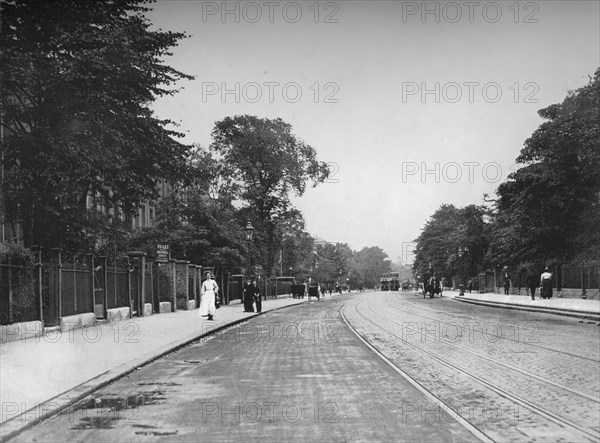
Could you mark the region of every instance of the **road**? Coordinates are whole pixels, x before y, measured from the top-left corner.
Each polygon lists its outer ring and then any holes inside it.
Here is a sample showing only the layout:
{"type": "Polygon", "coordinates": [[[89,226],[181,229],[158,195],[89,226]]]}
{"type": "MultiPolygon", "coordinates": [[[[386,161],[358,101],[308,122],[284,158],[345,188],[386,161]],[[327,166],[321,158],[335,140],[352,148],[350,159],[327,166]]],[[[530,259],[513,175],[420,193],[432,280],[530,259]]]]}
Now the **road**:
{"type": "Polygon", "coordinates": [[[174,352],[104,388],[76,406],[17,436],[13,441],[415,441],[598,441],[600,382],[600,327],[570,318],[474,306],[447,299],[423,299],[408,292],[370,293],[344,295],[265,314],[174,352]],[[370,350],[353,331],[375,348],[370,350]]]}
{"type": "Polygon", "coordinates": [[[453,410],[493,441],[600,441],[600,329],[596,322],[587,322],[567,317],[462,304],[447,298],[424,299],[420,296],[389,292],[367,297],[353,298],[343,310],[349,322],[370,342],[412,379],[442,402],[444,410],[453,410]]]}

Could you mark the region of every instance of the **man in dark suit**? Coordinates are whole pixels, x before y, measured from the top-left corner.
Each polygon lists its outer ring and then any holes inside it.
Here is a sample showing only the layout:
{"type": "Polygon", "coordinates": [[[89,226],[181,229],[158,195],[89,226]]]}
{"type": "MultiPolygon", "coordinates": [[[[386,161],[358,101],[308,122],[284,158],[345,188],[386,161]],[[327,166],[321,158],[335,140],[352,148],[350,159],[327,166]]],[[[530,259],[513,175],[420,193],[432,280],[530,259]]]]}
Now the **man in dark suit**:
{"type": "Polygon", "coordinates": [[[243,289],[243,298],[244,312],[254,312],[253,304],[254,298],[254,288],[252,284],[252,280],[248,277],[243,289]]]}

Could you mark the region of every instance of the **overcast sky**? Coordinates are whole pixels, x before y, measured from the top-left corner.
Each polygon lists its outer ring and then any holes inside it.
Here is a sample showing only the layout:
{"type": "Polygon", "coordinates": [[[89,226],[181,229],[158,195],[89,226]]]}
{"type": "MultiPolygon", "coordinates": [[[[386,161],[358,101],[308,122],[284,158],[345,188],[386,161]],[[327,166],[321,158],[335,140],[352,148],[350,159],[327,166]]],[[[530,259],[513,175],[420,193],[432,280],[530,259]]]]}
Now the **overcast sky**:
{"type": "Polygon", "coordinates": [[[333,242],[344,242],[357,250],[367,246],[380,246],[395,261],[411,262],[412,243],[430,216],[442,204],[483,204],[483,193],[492,194],[511,171],[524,142],[541,123],[537,110],[563,100],[568,91],[585,85],[600,63],[600,1],[472,2],[370,2],[350,1],[326,2],[214,2],[159,0],[149,17],[158,29],[188,32],[192,36],[180,43],[166,63],[197,78],[181,84],[185,89],[176,96],[159,100],[154,107],[159,117],[174,119],[187,135],[184,142],[208,145],[213,124],[227,116],[247,114],[268,118],[281,118],[292,125],[296,135],[316,149],[320,160],[330,163],[333,178],[292,201],[304,214],[309,233],[333,242]]]}

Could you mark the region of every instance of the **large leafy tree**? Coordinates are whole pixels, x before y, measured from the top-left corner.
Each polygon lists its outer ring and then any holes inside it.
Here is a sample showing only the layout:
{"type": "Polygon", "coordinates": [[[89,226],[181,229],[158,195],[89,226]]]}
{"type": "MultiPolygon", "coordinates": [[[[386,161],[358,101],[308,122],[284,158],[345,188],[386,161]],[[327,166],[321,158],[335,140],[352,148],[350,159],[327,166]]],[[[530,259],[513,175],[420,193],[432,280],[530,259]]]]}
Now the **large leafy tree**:
{"type": "Polygon", "coordinates": [[[294,209],[290,201],[290,195],[302,196],[309,181],[314,186],[326,179],[329,173],[326,163],[318,161],[315,149],[293,135],[292,126],[280,119],[267,119],[246,115],[232,117],[228,117],[216,123],[212,133],[213,141],[210,148],[223,165],[223,175],[236,184],[230,188],[234,193],[234,197],[245,203],[245,209],[242,214],[252,220],[256,230],[257,239],[256,244],[261,246],[260,256],[265,257],[263,265],[266,269],[272,269],[275,264],[275,257],[282,238],[278,237],[278,220],[289,218],[293,213],[294,209]]]}
{"type": "Polygon", "coordinates": [[[441,276],[449,277],[462,275],[465,279],[469,276],[475,275],[482,270],[488,247],[488,225],[486,221],[487,211],[484,207],[472,205],[462,208],[457,208],[453,205],[442,205],[430,218],[416,242],[415,258],[413,269],[415,273],[422,276],[428,274],[430,267],[441,276]]]}
{"type": "Polygon", "coordinates": [[[2,190],[8,218],[23,225],[25,245],[34,243],[50,246],[85,240],[93,226],[86,212],[86,201],[90,195],[99,197],[105,205],[118,206],[125,211],[132,211],[141,201],[155,197],[157,179],[176,181],[184,175],[188,147],[174,140],[179,134],[171,128],[170,121],[156,118],[148,105],[158,97],[175,93],[174,82],[190,77],[164,64],[163,59],[185,34],[150,30],[150,24],[144,15],[148,8],[135,0],[13,0],[2,3],[2,28],[0,44],[2,51],[2,151],[6,175],[2,190]]]}
{"type": "Polygon", "coordinates": [[[317,245],[314,252],[311,265],[312,272],[311,276],[321,283],[328,282],[338,282],[342,285],[351,274],[352,257],[354,253],[350,247],[344,243],[328,243],[321,245],[317,245]]]}
{"type": "Polygon", "coordinates": [[[380,282],[381,274],[391,271],[390,262],[386,253],[380,247],[374,246],[372,247],[366,247],[354,253],[350,261],[349,268],[350,283],[352,287],[362,286],[372,288],[380,282]]]}
{"type": "Polygon", "coordinates": [[[509,180],[501,184],[498,189],[497,210],[492,239],[492,249],[500,259],[510,263],[526,261],[563,261],[579,258],[600,259],[600,230],[598,230],[600,202],[600,68],[588,85],[570,93],[562,103],[552,105],[538,112],[545,120],[526,142],[517,160],[522,167],[509,176],[509,180]]]}
{"type": "Polygon", "coordinates": [[[239,272],[245,264],[247,257],[243,230],[244,222],[236,208],[232,204],[231,184],[221,178],[221,165],[206,150],[196,145],[188,160],[188,179],[184,186],[174,188],[172,193],[160,202],[157,208],[157,218],[155,227],[134,234],[130,240],[129,247],[142,250],[152,256],[156,253],[156,243],[165,243],[171,246],[172,257],[189,260],[193,263],[217,267],[217,271],[239,272]]]}

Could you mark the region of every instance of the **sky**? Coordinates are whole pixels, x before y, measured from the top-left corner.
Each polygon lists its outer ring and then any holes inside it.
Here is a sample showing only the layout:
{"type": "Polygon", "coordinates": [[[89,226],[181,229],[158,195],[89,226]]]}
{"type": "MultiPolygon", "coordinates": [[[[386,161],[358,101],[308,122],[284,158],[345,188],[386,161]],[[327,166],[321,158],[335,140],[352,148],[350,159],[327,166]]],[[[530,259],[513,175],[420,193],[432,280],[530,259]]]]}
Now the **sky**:
{"type": "Polygon", "coordinates": [[[415,241],[428,219],[444,203],[460,207],[484,204],[484,193],[493,197],[499,184],[516,168],[515,161],[525,141],[543,121],[536,111],[563,100],[567,93],[586,84],[600,65],[600,1],[471,1],[413,2],[389,1],[285,2],[273,1],[215,2],[159,0],[148,15],[155,29],[187,32],[189,38],[182,40],[165,62],[196,79],[179,83],[181,93],[160,99],[152,106],[158,116],[175,120],[186,135],[182,142],[209,146],[214,123],[228,116],[248,114],[264,118],[280,118],[292,125],[295,135],[316,149],[319,160],[329,163],[331,178],[291,201],[303,212],[308,233],[331,242],[342,242],[357,250],[370,246],[380,246],[394,263],[411,264],[415,241]]]}

